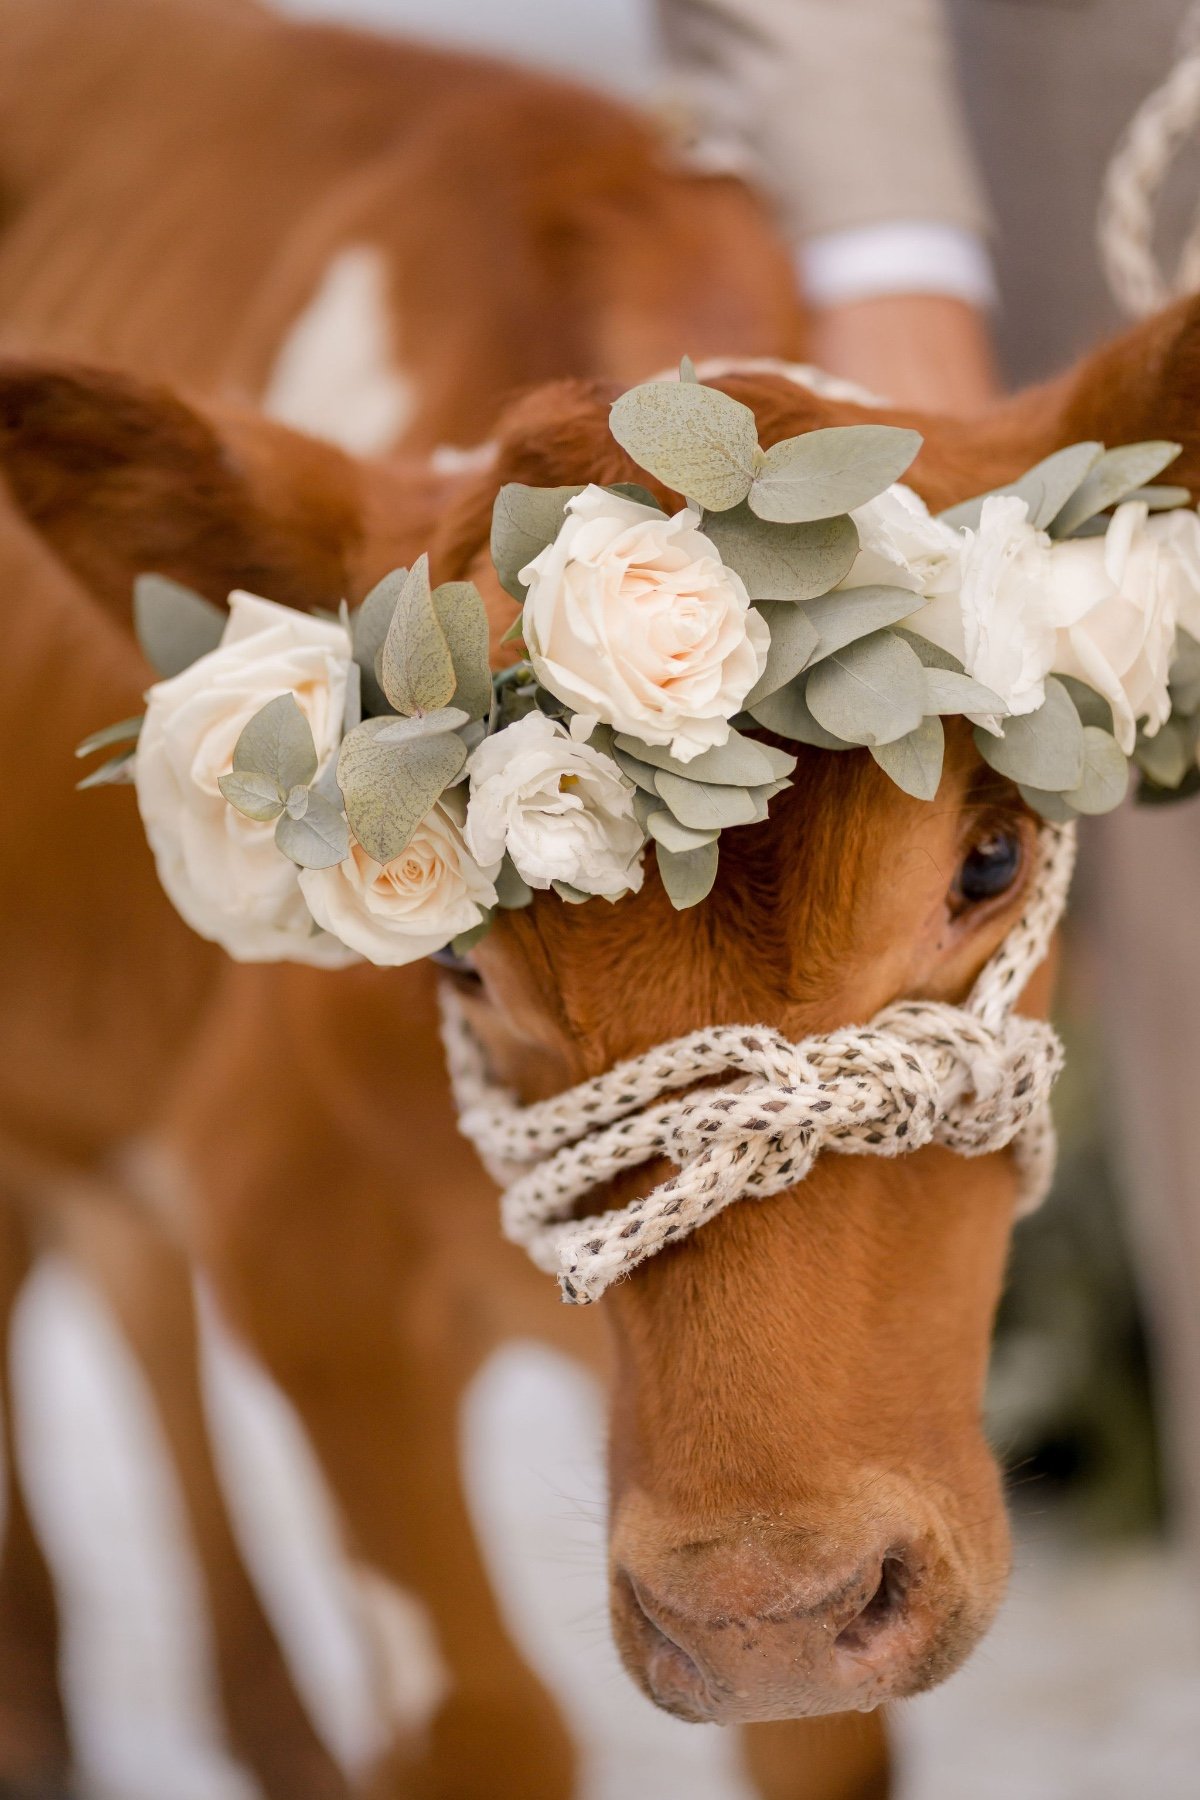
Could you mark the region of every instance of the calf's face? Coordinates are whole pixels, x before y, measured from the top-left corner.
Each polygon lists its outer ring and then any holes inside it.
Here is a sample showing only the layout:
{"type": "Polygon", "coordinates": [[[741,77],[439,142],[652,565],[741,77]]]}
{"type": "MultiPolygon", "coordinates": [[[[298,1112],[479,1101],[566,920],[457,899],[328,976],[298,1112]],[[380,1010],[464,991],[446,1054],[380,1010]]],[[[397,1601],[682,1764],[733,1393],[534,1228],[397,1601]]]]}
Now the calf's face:
{"type": "MultiPolygon", "coordinates": [[[[631,1674],[658,1703],[689,1719],[751,1720],[865,1708],[927,1686],[957,1665],[987,1625],[1003,1587],[1008,1556],[1001,1490],[979,1421],[988,1340],[1016,1195],[1007,1155],[969,1161],[929,1148],[895,1160],[826,1155],[797,1189],[733,1206],[604,1297],[615,1353],[611,1432],[611,1594],[615,1635],[631,1674]]],[[[769,822],[726,834],[717,887],[700,908],[675,914],[651,869],[639,896],[571,907],[550,896],[500,923],[475,951],[465,996],[499,1075],[534,1099],[689,1030],[714,1023],[765,1024],[792,1038],[867,1018],[898,995],[959,1000],[1019,914],[1032,869],[1035,826],[1013,792],[982,769],[965,733],[951,738],[942,788],[932,804],[906,799],[862,753],[802,752],[792,788],[774,801],[769,822]]],[[[512,617],[484,550],[491,501],[501,482],[616,482],[636,474],[606,432],[606,396],[568,385],[538,393],[512,415],[492,470],[440,489],[409,471],[367,469],[280,432],[166,424],[167,404],[126,387],[122,441],[83,453],[114,412],[102,377],[0,374],[0,452],[15,500],[83,577],[117,603],[134,572],[153,565],[214,593],[237,581],[307,603],[359,597],[369,581],[431,540],[438,578],[473,574],[486,593],[499,637],[512,617]],[[134,498],[150,457],[152,506],[134,498]],[[196,480],[199,445],[212,465],[196,480]]],[[[1191,315],[1177,316],[1063,384],[972,428],[930,421],[914,482],[938,506],[1017,473],[1059,443],[1093,435],[1114,443],[1169,430],[1195,445],[1176,409],[1197,336],[1191,315]],[[1167,383],[1156,399],[1128,375],[1133,361],[1167,383]]],[[[764,444],[812,426],[867,416],[762,378],[728,387],[755,407],[764,444]]],[[[1044,971],[1024,1004],[1045,1006],[1044,971]]],[[[637,1178],[647,1188],[666,1172],[649,1166],[637,1178]]]]}

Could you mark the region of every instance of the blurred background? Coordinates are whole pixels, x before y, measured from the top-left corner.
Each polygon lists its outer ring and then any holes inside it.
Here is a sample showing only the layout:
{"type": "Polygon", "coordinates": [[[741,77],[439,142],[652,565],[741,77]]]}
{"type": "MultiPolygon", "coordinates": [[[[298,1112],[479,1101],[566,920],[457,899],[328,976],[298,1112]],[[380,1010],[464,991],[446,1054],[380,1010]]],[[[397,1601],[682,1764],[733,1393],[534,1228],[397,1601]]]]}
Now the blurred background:
{"type": "MultiPolygon", "coordinates": [[[[1052,1201],[1018,1232],[995,1348],[989,1403],[991,1432],[1009,1475],[1018,1542],[1011,1594],[998,1625],[966,1670],[933,1694],[897,1709],[903,1800],[1193,1800],[1200,1791],[1200,1553],[1194,1508],[1200,1422],[1180,1307],[1200,1309],[1200,1282],[1176,1295],[1171,1271],[1193,1253],[1200,1224],[1186,1192],[1140,1193],[1128,1116],[1139,1095],[1105,1050],[1121,1012],[1122,918],[1112,859],[1137,855],[1143,872],[1128,900],[1145,905],[1166,834],[1198,833],[1191,813],[1097,830],[1089,843],[1069,942],[1060,1016],[1070,1055],[1057,1103],[1062,1165],[1052,1201]]],[[[18,1388],[38,1517],[67,1606],[66,1680],[75,1726],[98,1791],[119,1800],[252,1800],[251,1779],[223,1756],[205,1698],[204,1631],[171,1486],[138,1374],[101,1309],[65,1266],[47,1261],[26,1290],[19,1317],[18,1388]]],[[[621,1673],[609,1640],[604,1591],[602,1406],[588,1378],[546,1349],[513,1345],[477,1381],[462,1429],[479,1527],[514,1630],[585,1744],[588,1800],[745,1800],[730,1744],[717,1728],[680,1727],[644,1703],[621,1673]]],[[[949,10],[965,113],[990,212],[988,261],[943,289],[985,317],[1004,382],[1040,378],[1119,321],[1093,251],[1094,209],[1079,209],[1065,238],[1043,186],[1063,164],[1048,87],[1027,35],[1036,23],[1058,56],[1065,31],[1104,33],[1113,13],[1077,0],[966,0],[949,10]]],[[[210,1344],[206,1378],[240,1524],[287,1619],[309,1699],[330,1740],[359,1753],[378,1727],[362,1701],[363,1669],[336,1567],[336,1530],[317,1472],[283,1400],[226,1346],[210,1344]]],[[[282,10],[492,50],[592,81],[636,102],[658,102],[665,70],[652,8],[637,0],[275,0],[282,10]]],[[[1062,177],[1093,186],[1130,109],[1168,69],[1183,7],[1159,6],[1131,46],[1124,30],[1097,82],[1075,81],[1065,110],[1093,115],[1073,138],[1059,106],[1056,126],[1091,163],[1062,177]]],[[[1200,998],[1200,944],[1183,934],[1175,1015],[1161,1010],[1135,1042],[1192,1045],[1186,1029],[1200,998]]],[[[419,1709],[431,1675],[415,1622],[395,1621],[398,1703],[419,1709]]],[[[1160,226],[1166,240],[1190,213],[1196,170],[1187,147],[1171,179],[1160,226]]],[[[1193,923],[1195,888],[1172,889],[1193,923]]],[[[869,378],[849,355],[840,373],[869,378]]]]}

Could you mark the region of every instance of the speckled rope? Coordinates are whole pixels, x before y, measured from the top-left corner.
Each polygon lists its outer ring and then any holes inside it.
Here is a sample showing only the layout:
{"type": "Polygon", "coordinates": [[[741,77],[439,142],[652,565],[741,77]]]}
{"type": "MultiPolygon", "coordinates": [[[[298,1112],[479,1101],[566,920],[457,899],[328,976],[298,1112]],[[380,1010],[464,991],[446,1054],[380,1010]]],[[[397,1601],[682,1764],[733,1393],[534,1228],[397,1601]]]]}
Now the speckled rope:
{"type": "Polygon", "coordinates": [[[739,1198],[768,1196],[803,1181],[820,1151],[895,1156],[934,1142],[971,1157],[1016,1143],[1024,1211],[1042,1200],[1053,1172],[1054,1140],[1047,1099],[1062,1062],[1061,1044],[1048,1024],[1018,1016],[1014,1005],[1045,954],[1065,905],[1075,853],[1075,827],[1044,825],[1039,836],[1038,862],[1025,912],[981,973],[965,1006],[905,1000],[885,1008],[869,1023],[790,1043],[771,1028],[718,1026],[675,1040],[545,1101],[526,1106],[492,1080],[460,1004],[448,988],[443,996],[443,1037],[462,1130],[503,1188],[502,1229],[540,1268],[557,1275],[566,1301],[582,1305],[597,1299],[611,1283],[739,1198]],[[574,1217],[579,1200],[614,1176],[656,1158],[673,1163],[679,1172],[626,1206],[583,1218],[574,1217]],[[728,1072],[738,1078],[730,1085],[694,1088],[694,1084],[728,1072]]]}

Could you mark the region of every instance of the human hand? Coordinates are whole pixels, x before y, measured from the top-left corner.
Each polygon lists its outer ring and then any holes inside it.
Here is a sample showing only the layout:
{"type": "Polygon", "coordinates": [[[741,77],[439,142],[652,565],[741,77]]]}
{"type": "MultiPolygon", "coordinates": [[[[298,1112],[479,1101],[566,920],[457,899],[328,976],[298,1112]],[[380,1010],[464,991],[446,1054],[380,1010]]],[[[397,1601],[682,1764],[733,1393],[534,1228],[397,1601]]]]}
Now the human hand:
{"type": "Polygon", "coordinates": [[[961,300],[938,294],[894,294],[841,303],[812,311],[812,360],[829,372],[861,384],[885,400],[927,411],[967,415],[985,408],[1000,392],[986,316],[981,310],[961,300]]]}

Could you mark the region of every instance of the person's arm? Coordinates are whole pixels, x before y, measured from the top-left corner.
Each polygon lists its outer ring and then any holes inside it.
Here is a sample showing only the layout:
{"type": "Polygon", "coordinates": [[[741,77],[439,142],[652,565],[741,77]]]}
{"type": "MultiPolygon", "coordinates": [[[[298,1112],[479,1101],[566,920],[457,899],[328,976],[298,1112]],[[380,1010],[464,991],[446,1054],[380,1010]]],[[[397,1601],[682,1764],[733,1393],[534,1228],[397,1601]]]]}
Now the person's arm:
{"type": "Polygon", "coordinates": [[[986,314],[994,295],[986,244],[987,214],[960,110],[941,0],[658,0],[671,73],[670,98],[691,127],[690,153],[697,166],[746,172],[774,196],[784,226],[798,246],[800,276],[813,313],[813,354],[825,366],[903,402],[965,411],[984,403],[995,389],[986,314]]]}

